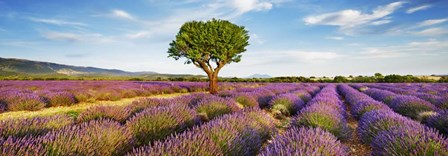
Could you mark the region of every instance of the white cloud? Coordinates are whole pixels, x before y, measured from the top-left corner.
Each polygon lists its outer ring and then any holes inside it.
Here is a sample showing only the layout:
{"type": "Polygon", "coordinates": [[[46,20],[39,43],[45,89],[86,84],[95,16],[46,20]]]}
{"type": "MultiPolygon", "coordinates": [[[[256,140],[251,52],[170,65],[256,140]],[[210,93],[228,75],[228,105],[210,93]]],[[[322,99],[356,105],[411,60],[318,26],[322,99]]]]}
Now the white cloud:
{"type": "Polygon", "coordinates": [[[448,18],[444,18],[446,19],[434,19],[426,20],[418,24],[419,27],[429,26],[437,24],[443,23],[447,21],[448,21],[448,18]]]}
{"type": "Polygon", "coordinates": [[[139,31],[141,32],[131,33],[126,35],[126,37],[130,38],[131,39],[137,39],[146,38],[150,37],[151,33],[148,31],[139,31]]]}
{"type": "Polygon", "coordinates": [[[380,6],[373,10],[370,14],[362,12],[358,10],[349,9],[336,12],[328,13],[323,14],[319,15],[305,17],[304,20],[305,24],[310,25],[326,25],[339,26],[340,30],[349,35],[351,31],[357,27],[361,27],[361,26],[370,24],[371,25],[378,25],[385,24],[391,22],[390,18],[388,16],[390,15],[402,6],[406,2],[400,1],[398,2],[391,3],[385,6],[380,6]]]}
{"type": "Polygon", "coordinates": [[[355,58],[367,59],[376,58],[391,58],[404,57],[420,55],[437,55],[448,51],[448,41],[442,41],[434,39],[430,39],[426,41],[415,41],[400,45],[384,46],[371,47],[361,48],[361,54],[354,57],[355,58]]]}
{"type": "Polygon", "coordinates": [[[83,23],[77,22],[73,22],[61,20],[56,19],[52,19],[36,18],[30,18],[28,19],[34,22],[49,24],[61,26],[67,25],[74,26],[86,26],[88,25],[83,23]]]}
{"type": "Polygon", "coordinates": [[[435,27],[437,28],[430,28],[422,30],[423,31],[414,32],[414,34],[424,36],[440,36],[448,34],[448,30],[447,30],[443,28],[435,27]]]}
{"type": "Polygon", "coordinates": [[[386,24],[392,22],[391,20],[377,20],[379,21],[375,21],[370,24],[374,25],[381,25],[386,24]]]}
{"type": "Polygon", "coordinates": [[[260,45],[264,44],[266,41],[260,37],[256,34],[250,34],[250,41],[252,41],[260,45]]]}
{"type": "Polygon", "coordinates": [[[423,5],[411,8],[406,11],[407,14],[411,14],[418,11],[425,10],[431,7],[432,7],[432,5],[426,4],[427,5],[423,5]]]}
{"type": "Polygon", "coordinates": [[[240,13],[243,13],[248,12],[253,10],[257,11],[268,10],[272,9],[273,5],[271,2],[255,0],[233,0],[232,2],[232,6],[237,9],[240,13]]]}
{"type": "Polygon", "coordinates": [[[320,63],[344,57],[345,55],[340,54],[333,52],[323,52],[309,51],[297,50],[294,50],[290,51],[286,51],[285,54],[287,54],[286,57],[291,58],[291,57],[299,60],[307,62],[311,62],[320,63]]]}
{"type": "MultiPolygon", "coordinates": [[[[165,37],[169,35],[171,36],[177,32],[183,23],[193,20],[210,20],[211,18],[215,18],[233,21],[245,14],[244,13],[270,10],[275,5],[286,2],[286,1],[281,0],[217,0],[215,1],[207,1],[207,3],[202,5],[198,5],[181,9],[173,9],[171,14],[162,19],[156,20],[146,20],[138,19],[132,16],[131,16],[142,28],[141,30],[135,33],[131,34],[127,34],[126,37],[135,39],[144,38],[151,36],[151,38],[156,38],[165,37]]],[[[261,43],[265,41],[261,40],[261,39],[255,42],[261,43]]],[[[136,30],[131,30],[128,32],[132,32],[136,30]]]]}
{"type": "Polygon", "coordinates": [[[336,40],[344,40],[344,37],[340,36],[327,36],[329,37],[325,37],[325,39],[336,40]]]}
{"type": "Polygon", "coordinates": [[[113,11],[112,9],[112,15],[116,17],[130,20],[134,20],[136,18],[134,17],[130,14],[127,12],[123,10],[114,9],[113,11]]]}
{"type": "Polygon", "coordinates": [[[46,32],[42,33],[42,36],[47,39],[57,41],[77,42],[97,43],[110,43],[115,41],[110,37],[107,37],[103,35],[95,33],[91,34],[83,33],[70,33],[62,32],[48,31],[50,32],[46,32]]]}

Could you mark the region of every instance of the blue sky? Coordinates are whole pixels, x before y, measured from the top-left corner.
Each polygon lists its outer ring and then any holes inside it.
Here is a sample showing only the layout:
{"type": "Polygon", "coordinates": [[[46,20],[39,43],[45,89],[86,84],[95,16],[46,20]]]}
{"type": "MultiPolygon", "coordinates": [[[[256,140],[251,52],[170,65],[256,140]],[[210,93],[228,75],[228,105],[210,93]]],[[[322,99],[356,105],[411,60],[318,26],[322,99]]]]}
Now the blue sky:
{"type": "Polygon", "coordinates": [[[29,59],[73,65],[120,69],[130,71],[153,71],[161,73],[173,73],[204,74],[201,70],[191,65],[184,65],[184,60],[177,61],[167,57],[168,44],[173,40],[181,25],[186,21],[216,18],[228,20],[236,24],[245,26],[250,32],[250,45],[244,54],[241,62],[228,65],[221,70],[220,75],[243,77],[257,73],[275,76],[305,76],[370,75],[377,72],[388,74],[448,74],[448,1],[444,0],[397,1],[383,0],[370,1],[350,0],[304,0],[300,1],[288,0],[147,0],[132,1],[102,0],[41,0],[37,1],[23,0],[0,0],[0,57],[29,59]]]}

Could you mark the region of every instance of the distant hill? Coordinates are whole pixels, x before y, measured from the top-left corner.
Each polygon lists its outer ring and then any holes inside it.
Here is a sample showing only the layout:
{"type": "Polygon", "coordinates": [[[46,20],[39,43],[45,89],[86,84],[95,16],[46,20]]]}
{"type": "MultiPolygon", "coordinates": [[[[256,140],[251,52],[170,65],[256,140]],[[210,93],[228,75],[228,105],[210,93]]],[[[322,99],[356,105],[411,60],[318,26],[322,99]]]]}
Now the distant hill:
{"type": "Polygon", "coordinates": [[[121,70],[115,69],[105,69],[93,67],[86,67],[66,65],[47,62],[43,62],[27,60],[23,59],[7,58],[0,58],[0,74],[3,75],[19,74],[36,75],[56,75],[79,76],[101,75],[120,76],[133,76],[153,74],[159,74],[151,71],[145,72],[129,72],[121,70]]]}
{"type": "Polygon", "coordinates": [[[252,75],[247,77],[248,78],[272,78],[272,76],[265,74],[256,74],[252,75]]]}

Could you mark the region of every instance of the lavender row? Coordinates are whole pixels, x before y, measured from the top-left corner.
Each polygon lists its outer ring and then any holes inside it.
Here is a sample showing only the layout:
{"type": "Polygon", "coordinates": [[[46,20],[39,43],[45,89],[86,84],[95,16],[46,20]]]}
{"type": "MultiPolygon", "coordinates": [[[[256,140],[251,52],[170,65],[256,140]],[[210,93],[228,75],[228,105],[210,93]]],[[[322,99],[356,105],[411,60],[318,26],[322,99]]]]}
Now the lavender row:
{"type": "Polygon", "coordinates": [[[372,155],[444,155],[448,154],[448,139],[445,138],[437,132],[415,121],[395,113],[384,104],[375,100],[368,96],[346,85],[340,85],[339,88],[340,92],[345,96],[347,101],[351,104],[353,109],[352,114],[360,118],[358,130],[361,141],[366,144],[370,144],[373,149],[372,155]]]}
{"type": "Polygon", "coordinates": [[[186,132],[172,136],[164,141],[155,142],[153,145],[135,149],[126,155],[137,155],[141,156],[146,155],[150,155],[154,156],[161,155],[207,155],[211,156],[220,155],[255,155],[261,147],[264,142],[275,132],[275,127],[273,119],[269,115],[258,109],[254,108],[246,111],[223,116],[205,124],[194,128],[186,132]]]}
{"type": "Polygon", "coordinates": [[[328,131],[340,139],[348,139],[350,130],[347,125],[345,107],[336,91],[336,86],[332,84],[329,84],[322,89],[313,99],[309,101],[305,107],[292,119],[292,125],[295,126],[300,127],[304,126],[317,128],[318,127],[324,130],[328,131]]]}
{"type": "MultiPolygon", "coordinates": [[[[416,85],[404,86],[402,89],[400,86],[396,85],[391,86],[390,84],[386,85],[382,84],[384,85],[368,85],[368,87],[370,87],[387,90],[393,92],[397,94],[407,95],[414,96],[427,101],[442,109],[448,109],[448,94],[441,93],[431,89],[429,89],[430,91],[427,90],[421,91],[421,87],[416,85]]],[[[441,86],[439,85],[433,85],[436,86],[441,86]]]]}
{"type": "MultiPolygon", "coordinates": [[[[206,83],[196,82],[139,82],[117,81],[0,81],[0,113],[6,111],[18,111],[25,110],[32,111],[39,110],[46,107],[61,106],[67,106],[75,104],[79,102],[94,102],[100,100],[108,100],[112,101],[121,99],[139,96],[145,96],[159,94],[181,93],[192,92],[206,91],[208,87],[206,83]]],[[[250,86],[259,86],[263,84],[247,83],[223,83],[221,89],[232,89],[250,86]]]]}
{"type": "Polygon", "coordinates": [[[425,116],[425,113],[438,111],[437,107],[430,103],[426,101],[413,96],[403,95],[399,95],[389,91],[378,89],[372,88],[369,88],[363,92],[370,96],[376,100],[384,102],[386,104],[392,109],[396,112],[405,116],[409,117],[413,119],[420,120],[425,116]]]}
{"type": "Polygon", "coordinates": [[[270,155],[348,155],[347,149],[337,138],[346,138],[347,136],[346,132],[348,131],[344,115],[345,109],[336,92],[334,85],[327,85],[317,93],[299,113],[292,120],[291,126],[283,133],[276,135],[269,144],[264,147],[259,155],[265,156],[270,155]]]}

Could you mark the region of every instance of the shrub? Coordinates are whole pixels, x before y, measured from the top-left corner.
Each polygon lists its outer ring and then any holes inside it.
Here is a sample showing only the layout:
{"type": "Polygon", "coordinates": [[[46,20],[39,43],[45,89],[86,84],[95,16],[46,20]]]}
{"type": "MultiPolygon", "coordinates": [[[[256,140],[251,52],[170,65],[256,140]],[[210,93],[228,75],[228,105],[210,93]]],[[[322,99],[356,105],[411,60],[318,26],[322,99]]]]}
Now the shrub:
{"type": "Polygon", "coordinates": [[[437,103],[436,106],[441,109],[448,109],[448,96],[444,96],[444,97],[439,98],[436,103],[437,103]]]}
{"type": "Polygon", "coordinates": [[[389,91],[372,88],[370,88],[365,91],[364,92],[368,95],[375,99],[383,102],[387,104],[390,104],[396,95],[395,93],[389,91]]]}
{"type": "Polygon", "coordinates": [[[336,110],[328,106],[319,104],[314,104],[304,108],[292,121],[292,125],[299,127],[303,126],[316,128],[320,128],[328,131],[340,139],[344,139],[348,138],[350,130],[347,126],[347,123],[344,117],[336,110]]]}
{"type": "Polygon", "coordinates": [[[282,134],[275,137],[268,145],[264,147],[259,155],[263,156],[280,155],[343,155],[348,155],[346,147],[339,142],[336,137],[332,135],[332,134],[318,128],[317,129],[311,128],[300,128],[292,127],[282,134]]]}
{"type": "Polygon", "coordinates": [[[195,111],[189,108],[185,105],[172,105],[174,106],[163,107],[159,107],[149,108],[137,114],[126,123],[126,127],[130,130],[137,140],[137,144],[140,145],[148,144],[150,142],[163,139],[168,136],[177,132],[180,132],[194,125],[198,122],[197,117],[195,111]]]}
{"type": "Polygon", "coordinates": [[[358,101],[352,106],[351,113],[355,118],[359,119],[367,112],[374,110],[387,110],[391,111],[391,109],[386,105],[380,102],[378,102],[372,99],[368,99],[366,100],[358,101]]]}
{"type": "Polygon", "coordinates": [[[388,130],[382,132],[376,137],[372,143],[373,152],[372,155],[386,156],[393,155],[402,155],[429,156],[448,155],[448,139],[444,137],[437,132],[432,129],[426,127],[420,126],[404,126],[402,127],[395,127],[388,130]]]}
{"type": "Polygon", "coordinates": [[[218,96],[223,97],[230,97],[234,95],[236,93],[233,91],[229,90],[226,90],[218,92],[218,96]]]}
{"type": "Polygon", "coordinates": [[[379,110],[374,110],[364,114],[361,118],[359,122],[358,130],[358,134],[362,142],[368,144],[381,132],[387,130],[388,130],[392,127],[399,127],[411,125],[415,125],[417,126],[422,124],[402,116],[396,113],[391,111],[379,110]]]}
{"type": "Polygon", "coordinates": [[[442,110],[437,113],[437,115],[434,115],[429,117],[425,120],[425,124],[430,127],[438,129],[440,132],[445,134],[448,135],[448,110],[442,110]]]}
{"type": "Polygon", "coordinates": [[[33,156],[44,155],[48,155],[42,145],[41,146],[42,142],[40,140],[30,136],[22,138],[12,137],[4,138],[0,137],[0,155],[5,156],[29,156],[27,155],[33,156]]]}
{"type": "Polygon", "coordinates": [[[144,109],[152,107],[167,106],[173,103],[172,100],[168,99],[150,98],[142,98],[132,102],[130,105],[126,106],[125,110],[126,109],[128,110],[132,113],[130,114],[134,114],[143,111],[144,109]]]}
{"type": "Polygon", "coordinates": [[[131,152],[125,155],[130,156],[178,156],[182,155],[189,156],[224,156],[217,145],[213,144],[212,140],[209,136],[203,135],[198,135],[192,132],[188,132],[180,135],[176,135],[163,142],[155,142],[153,146],[145,146],[140,148],[136,148],[131,152]]]}
{"type": "Polygon", "coordinates": [[[269,107],[269,103],[270,101],[275,95],[272,91],[265,89],[259,89],[252,92],[253,97],[254,96],[262,109],[263,108],[269,107]]]}
{"type": "Polygon", "coordinates": [[[311,94],[308,92],[304,90],[296,90],[298,91],[294,91],[293,94],[296,94],[300,99],[301,97],[302,101],[307,102],[311,100],[312,98],[311,94]]]}
{"type": "Polygon", "coordinates": [[[41,138],[45,149],[48,155],[121,155],[132,147],[133,143],[132,135],[122,126],[117,122],[110,120],[96,120],[84,123],[70,127],[66,127],[60,130],[51,132],[41,138]]]}
{"type": "Polygon", "coordinates": [[[214,97],[203,98],[195,108],[196,112],[202,116],[204,120],[211,120],[219,116],[230,113],[240,110],[240,109],[236,104],[235,102],[229,99],[227,99],[216,97],[212,96],[214,97]]]}
{"type": "Polygon", "coordinates": [[[275,132],[275,126],[272,119],[265,113],[257,109],[250,109],[245,111],[222,116],[205,124],[178,135],[172,136],[163,141],[157,141],[151,146],[147,146],[137,149],[127,155],[129,155],[200,155],[255,155],[269,136],[265,136],[275,132]]]}
{"type": "Polygon", "coordinates": [[[10,111],[21,111],[25,110],[32,111],[39,110],[45,107],[47,105],[46,104],[42,98],[35,94],[29,93],[25,93],[15,92],[7,95],[6,95],[5,99],[7,106],[7,110],[10,111]]]}
{"type": "Polygon", "coordinates": [[[0,113],[2,113],[6,111],[6,107],[7,107],[5,102],[3,102],[0,98],[0,113]]]}
{"type": "Polygon", "coordinates": [[[435,111],[437,109],[435,106],[428,102],[412,96],[396,96],[392,101],[390,107],[396,112],[405,116],[409,117],[413,119],[418,119],[420,115],[420,113],[431,111],[435,111]]]}
{"type": "Polygon", "coordinates": [[[288,116],[295,115],[305,104],[297,95],[293,94],[282,94],[277,96],[276,96],[272,99],[271,100],[269,104],[271,108],[271,109],[274,113],[278,112],[283,115],[288,116]]]}
{"type": "Polygon", "coordinates": [[[48,99],[49,105],[50,107],[57,106],[69,106],[74,104],[77,102],[74,95],[68,92],[50,92],[50,93],[46,95],[47,101],[48,99]]]}
{"type": "Polygon", "coordinates": [[[7,136],[22,137],[28,135],[34,135],[32,136],[40,135],[44,134],[51,130],[59,129],[69,125],[72,125],[74,122],[72,118],[68,116],[64,115],[56,115],[54,116],[42,117],[38,117],[23,119],[11,119],[0,121],[0,137],[9,137],[7,136]]]}
{"type": "Polygon", "coordinates": [[[257,101],[251,94],[243,93],[242,94],[238,94],[233,97],[234,100],[245,107],[259,107],[259,105],[257,101]]]}
{"type": "Polygon", "coordinates": [[[132,110],[128,109],[123,106],[95,106],[84,111],[79,114],[76,119],[77,123],[87,122],[88,121],[102,119],[110,119],[123,123],[131,116],[132,110]]]}

